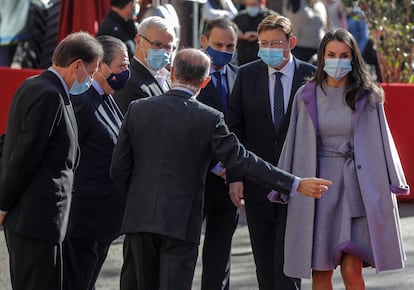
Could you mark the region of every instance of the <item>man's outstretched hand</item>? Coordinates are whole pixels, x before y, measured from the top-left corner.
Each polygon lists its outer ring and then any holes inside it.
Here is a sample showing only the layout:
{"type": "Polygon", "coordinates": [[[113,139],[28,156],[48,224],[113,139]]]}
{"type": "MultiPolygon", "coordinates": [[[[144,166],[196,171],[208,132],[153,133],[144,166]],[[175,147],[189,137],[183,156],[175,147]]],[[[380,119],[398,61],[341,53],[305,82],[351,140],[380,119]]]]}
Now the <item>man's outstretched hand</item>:
{"type": "Polygon", "coordinates": [[[301,178],[298,186],[297,191],[306,196],[315,198],[319,198],[328,190],[328,186],[332,185],[332,181],[331,181],[324,179],[312,177],[310,178],[301,178]]]}

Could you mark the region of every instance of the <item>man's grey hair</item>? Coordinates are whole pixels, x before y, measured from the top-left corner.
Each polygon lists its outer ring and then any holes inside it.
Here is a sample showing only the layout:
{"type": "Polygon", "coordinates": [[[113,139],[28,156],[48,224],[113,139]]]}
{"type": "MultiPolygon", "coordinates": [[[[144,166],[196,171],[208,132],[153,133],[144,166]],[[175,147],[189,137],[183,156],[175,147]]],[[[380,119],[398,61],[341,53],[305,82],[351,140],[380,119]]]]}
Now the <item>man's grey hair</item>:
{"type": "Polygon", "coordinates": [[[173,37],[175,41],[176,36],[175,35],[174,27],[173,23],[164,18],[157,16],[149,16],[151,17],[144,18],[138,27],[138,33],[139,35],[143,35],[145,36],[146,31],[151,28],[154,28],[159,31],[163,31],[173,36],[173,37]]]}
{"type": "Polygon", "coordinates": [[[116,52],[120,50],[126,53],[127,53],[127,48],[124,42],[117,38],[112,36],[106,35],[101,35],[103,36],[98,36],[97,39],[102,46],[104,52],[103,59],[102,59],[105,64],[110,65],[114,59],[116,52]]]}
{"type": "Polygon", "coordinates": [[[200,50],[191,48],[186,48],[178,51],[174,59],[173,66],[174,72],[174,76],[177,81],[184,84],[189,84],[197,87],[208,77],[210,69],[210,59],[208,55],[200,50]]]}

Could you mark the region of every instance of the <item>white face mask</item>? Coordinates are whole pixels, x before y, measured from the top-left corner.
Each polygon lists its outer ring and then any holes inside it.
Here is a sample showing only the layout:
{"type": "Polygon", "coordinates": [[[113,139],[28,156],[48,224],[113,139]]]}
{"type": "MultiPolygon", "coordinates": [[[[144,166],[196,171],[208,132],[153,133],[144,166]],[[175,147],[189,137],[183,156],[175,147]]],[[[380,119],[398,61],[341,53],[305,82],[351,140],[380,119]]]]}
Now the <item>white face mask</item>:
{"type": "Polygon", "coordinates": [[[325,58],[324,62],[325,60],[324,70],[328,75],[338,81],[340,80],[344,77],[351,71],[352,71],[351,59],[347,58],[325,58]]]}
{"type": "Polygon", "coordinates": [[[260,7],[254,6],[246,6],[246,12],[249,16],[254,17],[255,17],[259,14],[260,10],[260,7]]]}

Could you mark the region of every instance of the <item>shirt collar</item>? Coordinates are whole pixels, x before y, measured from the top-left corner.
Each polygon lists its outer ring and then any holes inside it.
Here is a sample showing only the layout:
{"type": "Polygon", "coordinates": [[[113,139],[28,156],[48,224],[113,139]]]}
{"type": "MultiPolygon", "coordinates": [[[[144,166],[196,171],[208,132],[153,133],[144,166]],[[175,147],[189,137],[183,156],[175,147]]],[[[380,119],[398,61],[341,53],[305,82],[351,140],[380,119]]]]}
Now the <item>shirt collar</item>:
{"type": "Polygon", "coordinates": [[[101,85],[95,80],[94,79],[92,85],[98,93],[100,95],[104,95],[105,93],[101,85]]]}
{"type": "Polygon", "coordinates": [[[135,56],[134,55],[134,59],[144,66],[153,76],[157,75],[161,75],[166,78],[167,78],[168,74],[168,70],[164,68],[166,67],[159,69],[161,70],[154,70],[150,68],[146,65],[140,60],[135,56]]]}
{"type": "Polygon", "coordinates": [[[60,75],[53,67],[49,67],[48,70],[49,71],[50,71],[56,75],[62,84],[64,88],[67,95],[69,96],[69,91],[68,87],[66,83],[60,75]]]}
{"type": "Polygon", "coordinates": [[[276,72],[280,72],[285,76],[290,77],[288,78],[293,78],[295,65],[292,54],[290,54],[288,62],[279,70],[277,70],[271,67],[267,66],[268,68],[268,73],[269,77],[273,77],[271,76],[276,72]]]}
{"type": "Polygon", "coordinates": [[[219,71],[221,75],[226,74],[226,65],[224,66],[218,70],[217,70],[212,67],[210,67],[210,74],[212,74],[217,71],[219,71]]]}

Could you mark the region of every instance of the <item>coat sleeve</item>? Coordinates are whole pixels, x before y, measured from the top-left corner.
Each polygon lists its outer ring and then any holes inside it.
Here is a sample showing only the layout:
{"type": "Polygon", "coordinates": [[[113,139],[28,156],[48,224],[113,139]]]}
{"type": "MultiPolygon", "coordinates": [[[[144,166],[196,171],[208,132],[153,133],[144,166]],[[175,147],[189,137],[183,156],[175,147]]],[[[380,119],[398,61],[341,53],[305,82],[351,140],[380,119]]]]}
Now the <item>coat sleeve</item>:
{"type": "Polygon", "coordinates": [[[133,150],[128,130],[128,121],[130,113],[129,109],[126,115],[125,115],[123,123],[121,127],[117,142],[115,146],[112,158],[111,166],[110,170],[114,185],[115,189],[120,196],[121,206],[123,210],[125,207],[128,192],[131,178],[134,161],[133,150]]]}
{"type": "Polygon", "coordinates": [[[381,131],[382,139],[386,161],[389,179],[390,189],[393,193],[400,194],[409,194],[409,186],[406,181],[402,166],[397,149],[395,144],[389,127],[387,122],[383,104],[378,104],[377,107],[379,120],[381,131]]]}
{"type": "Polygon", "coordinates": [[[260,184],[265,187],[274,189],[287,194],[291,191],[295,176],[285,171],[280,169],[265,161],[253,153],[245,149],[234,133],[230,133],[224,121],[222,114],[220,112],[212,137],[212,149],[218,158],[224,163],[225,167],[231,170],[235,169],[244,176],[260,184]]]}

